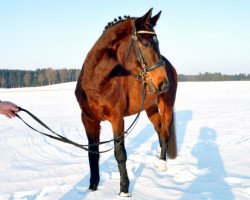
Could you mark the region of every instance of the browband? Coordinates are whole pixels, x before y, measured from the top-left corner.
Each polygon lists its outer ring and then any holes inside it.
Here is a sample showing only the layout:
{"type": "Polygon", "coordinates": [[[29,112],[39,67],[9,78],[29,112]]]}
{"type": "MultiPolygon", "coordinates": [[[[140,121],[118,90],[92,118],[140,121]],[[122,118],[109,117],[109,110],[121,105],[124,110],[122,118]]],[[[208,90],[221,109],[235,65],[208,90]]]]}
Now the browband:
{"type": "Polygon", "coordinates": [[[142,31],[137,31],[138,34],[155,34],[153,35],[157,34],[153,31],[152,31],[140,30],[142,31]]]}

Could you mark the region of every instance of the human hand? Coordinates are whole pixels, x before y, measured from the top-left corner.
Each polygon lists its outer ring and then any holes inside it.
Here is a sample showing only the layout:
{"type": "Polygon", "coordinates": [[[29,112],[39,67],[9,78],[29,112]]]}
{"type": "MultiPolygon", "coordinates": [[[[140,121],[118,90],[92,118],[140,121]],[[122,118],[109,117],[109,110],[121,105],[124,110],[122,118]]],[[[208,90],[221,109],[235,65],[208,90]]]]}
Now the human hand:
{"type": "Polygon", "coordinates": [[[13,103],[12,102],[4,101],[0,101],[0,114],[2,114],[9,118],[12,118],[16,116],[15,113],[19,111],[18,107],[13,103]]]}

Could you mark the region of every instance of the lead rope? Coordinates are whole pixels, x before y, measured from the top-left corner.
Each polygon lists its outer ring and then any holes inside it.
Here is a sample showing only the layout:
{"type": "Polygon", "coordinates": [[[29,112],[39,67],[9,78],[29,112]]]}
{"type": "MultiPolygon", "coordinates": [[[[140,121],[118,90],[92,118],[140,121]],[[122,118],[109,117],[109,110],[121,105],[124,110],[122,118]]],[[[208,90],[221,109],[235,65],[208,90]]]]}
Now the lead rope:
{"type": "MultiPolygon", "coordinates": [[[[101,151],[93,151],[88,148],[91,146],[97,146],[101,144],[109,143],[110,142],[115,140],[113,139],[101,142],[88,145],[85,145],[77,143],[57,133],[50,128],[42,121],[37,117],[29,111],[23,108],[19,107],[19,111],[22,111],[26,113],[30,116],[37,122],[42,126],[48,130],[52,133],[56,135],[56,136],[42,132],[33,127],[24,120],[16,113],[15,115],[26,125],[31,129],[43,135],[48,137],[62,142],[67,143],[82,149],[89,152],[90,153],[98,154],[107,152],[115,148],[116,147],[113,147],[109,149],[101,151]]],[[[141,93],[142,99],[140,109],[137,115],[132,123],[124,133],[126,136],[122,138],[122,139],[118,144],[122,143],[124,140],[131,132],[137,123],[139,119],[140,114],[143,109],[143,107],[146,95],[145,86],[146,88],[146,83],[144,80],[142,83],[142,95],[141,93]]],[[[124,135],[120,136],[121,137],[124,135]]]]}

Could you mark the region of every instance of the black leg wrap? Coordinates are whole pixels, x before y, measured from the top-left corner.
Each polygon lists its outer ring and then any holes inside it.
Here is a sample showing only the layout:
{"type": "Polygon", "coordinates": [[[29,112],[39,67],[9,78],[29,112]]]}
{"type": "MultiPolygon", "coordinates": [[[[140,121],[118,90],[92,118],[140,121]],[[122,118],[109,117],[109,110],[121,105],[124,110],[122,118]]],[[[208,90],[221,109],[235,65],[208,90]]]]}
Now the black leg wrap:
{"type": "Polygon", "coordinates": [[[157,132],[158,137],[159,141],[159,144],[161,148],[162,146],[162,142],[160,136],[160,132],[157,132]]]}
{"type": "MultiPolygon", "coordinates": [[[[89,152],[88,155],[89,159],[90,171],[90,184],[89,189],[96,191],[98,186],[100,180],[99,171],[99,154],[89,152]]],[[[99,147],[97,146],[90,146],[89,149],[90,151],[97,152],[99,151],[99,147]]],[[[89,140],[89,144],[93,144],[94,143],[90,138],[89,140]]]]}
{"type": "Polygon", "coordinates": [[[165,160],[166,160],[167,145],[167,142],[165,141],[160,140],[161,146],[161,148],[160,159],[165,160]]]}
{"type": "Polygon", "coordinates": [[[120,192],[128,193],[129,185],[129,181],[127,173],[126,165],[127,157],[125,148],[123,138],[115,138],[114,143],[115,147],[114,154],[115,152],[115,157],[118,163],[118,167],[120,174],[120,192]]]}

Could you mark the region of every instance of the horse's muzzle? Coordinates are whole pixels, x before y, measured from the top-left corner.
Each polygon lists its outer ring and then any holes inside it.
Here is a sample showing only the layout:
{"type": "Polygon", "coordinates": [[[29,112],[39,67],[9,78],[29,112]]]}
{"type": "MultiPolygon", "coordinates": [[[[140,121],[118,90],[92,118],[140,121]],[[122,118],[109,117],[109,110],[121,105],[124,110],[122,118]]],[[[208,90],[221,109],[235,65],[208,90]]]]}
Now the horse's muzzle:
{"type": "Polygon", "coordinates": [[[151,79],[149,81],[149,88],[148,92],[151,93],[158,94],[166,92],[168,88],[168,81],[166,80],[162,82],[158,85],[158,88],[155,87],[151,79]]]}

